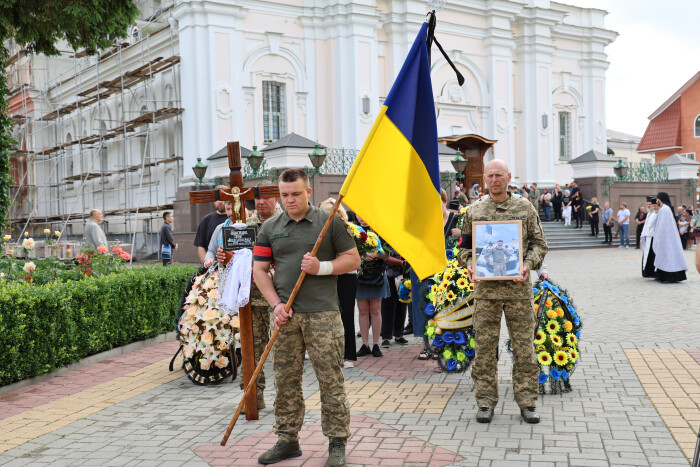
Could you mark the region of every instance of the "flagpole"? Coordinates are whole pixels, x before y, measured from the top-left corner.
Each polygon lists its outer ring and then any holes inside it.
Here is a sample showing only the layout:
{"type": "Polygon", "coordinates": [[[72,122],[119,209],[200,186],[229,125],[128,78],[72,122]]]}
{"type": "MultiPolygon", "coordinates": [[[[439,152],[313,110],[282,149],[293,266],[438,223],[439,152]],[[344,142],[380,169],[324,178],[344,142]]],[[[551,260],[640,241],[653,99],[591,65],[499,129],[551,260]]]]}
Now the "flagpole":
{"type": "MultiPolygon", "coordinates": [[[[268,355],[279,333],[280,328],[278,326],[274,331],[270,339],[250,380],[241,399],[222,440],[220,445],[225,446],[236,423],[241,413],[249,393],[256,385],[258,376],[262,369],[268,355]]],[[[337,212],[343,198],[343,194],[340,194],[332,208],[328,217],[311,252],[311,256],[315,257],[326,234],[337,212]]],[[[285,306],[285,313],[289,312],[303,282],[307,273],[302,271],[288,300],[285,306]]]]}

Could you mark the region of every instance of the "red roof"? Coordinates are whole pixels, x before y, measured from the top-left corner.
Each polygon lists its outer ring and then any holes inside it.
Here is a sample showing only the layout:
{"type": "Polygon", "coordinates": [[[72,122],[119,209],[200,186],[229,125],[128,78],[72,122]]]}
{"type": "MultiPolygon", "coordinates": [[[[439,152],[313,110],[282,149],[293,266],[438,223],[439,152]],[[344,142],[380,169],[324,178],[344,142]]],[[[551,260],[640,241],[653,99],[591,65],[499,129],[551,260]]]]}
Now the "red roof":
{"type": "Polygon", "coordinates": [[[680,126],[681,112],[681,100],[677,98],[673,103],[651,120],[637,148],[637,152],[652,152],[664,149],[681,148],[680,126]]]}

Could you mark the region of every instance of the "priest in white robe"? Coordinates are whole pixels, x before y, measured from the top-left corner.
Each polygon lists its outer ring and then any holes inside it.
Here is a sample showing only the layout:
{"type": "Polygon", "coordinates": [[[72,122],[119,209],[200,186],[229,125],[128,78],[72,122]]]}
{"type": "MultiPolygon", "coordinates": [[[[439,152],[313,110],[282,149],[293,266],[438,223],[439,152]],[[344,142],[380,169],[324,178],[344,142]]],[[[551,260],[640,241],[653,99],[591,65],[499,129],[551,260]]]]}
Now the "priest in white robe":
{"type": "Polygon", "coordinates": [[[640,247],[643,253],[642,264],[642,277],[655,277],[655,269],[654,264],[655,256],[652,248],[653,240],[654,224],[658,211],[657,201],[655,197],[647,197],[646,206],[647,204],[647,217],[640,238],[640,247]]]}
{"type": "Polygon", "coordinates": [[[677,224],[674,215],[674,211],[667,193],[663,192],[659,192],[657,196],[657,203],[659,207],[657,217],[654,223],[654,239],[652,248],[655,255],[654,264],[656,270],[656,280],[665,283],[672,283],[686,280],[686,274],[685,272],[688,268],[686,260],[684,256],[677,224]]]}

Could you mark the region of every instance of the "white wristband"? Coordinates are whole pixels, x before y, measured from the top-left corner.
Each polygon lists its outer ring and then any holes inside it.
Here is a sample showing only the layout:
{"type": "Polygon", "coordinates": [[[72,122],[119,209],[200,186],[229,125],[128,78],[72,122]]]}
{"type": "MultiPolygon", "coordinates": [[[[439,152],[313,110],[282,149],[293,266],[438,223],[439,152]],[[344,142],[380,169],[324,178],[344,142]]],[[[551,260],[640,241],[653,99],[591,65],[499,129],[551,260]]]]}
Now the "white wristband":
{"type": "Polygon", "coordinates": [[[329,261],[321,261],[317,275],[331,275],[333,272],[333,266],[331,262],[329,261]]]}

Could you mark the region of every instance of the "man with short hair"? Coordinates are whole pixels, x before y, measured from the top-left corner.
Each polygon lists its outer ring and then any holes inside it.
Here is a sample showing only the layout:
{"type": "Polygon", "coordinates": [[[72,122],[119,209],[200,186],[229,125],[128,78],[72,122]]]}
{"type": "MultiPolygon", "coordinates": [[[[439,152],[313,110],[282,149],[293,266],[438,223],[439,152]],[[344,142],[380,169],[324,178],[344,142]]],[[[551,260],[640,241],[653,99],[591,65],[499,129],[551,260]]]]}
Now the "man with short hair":
{"type": "Polygon", "coordinates": [[[507,262],[511,255],[504,246],[503,240],[499,239],[493,247],[489,249],[485,256],[486,259],[493,268],[494,276],[505,276],[507,269],[507,262]]]}
{"type": "Polygon", "coordinates": [[[90,248],[96,249],[101,246],[102,247],[107,248],[107,241],[106,236],[99,224],[101,224],[103,219],[103,214],[101,210],[97,209],[93,209],[90,213],[90,218],[87,220],[84,231],[84,239],[90,248]]]}
{"type": "Polygon", "coordinates": [[[620,203],[620,209],[617,213],[617,219],[620,235],[620,246],[617,248],[629,248],[629,224],[630,212],[627,208],[626,203],[620,203]]]}
{"type": "Polygon", "coordinates": [[[275,326],[280,330],[273,348],[273,364],[276,390],[274,430],[279,438],[275,446],[261,455],[257,461],[263,464],[270,464],[301,455],[298,437],[304,418],[304,395],[302,389],[305,349],[308,353],[318,381],[321,397],[322,433],[329,438],[329,456],[326,466],[346,466],[345,445],[350,433],[349,426],[350,416],[342,370],[345,343],[344,334],[338,303],[336,276],[359,269],[361,262],[356,246],[340,217],[334,216],[315,257],[310,253],[330,213],[309,204],[310,190],[306,173],[300,169],[287,169],[279,176],[279,192],[285,212],[266,221],[261,227],[254,249],[253,275],[256,283],[273,310],[275,326]],[[287,311],[286,306],[301,272],[307,275],[291,308],[287,311]],[[276,265],[274,279],[270,278],[268,271],[272,262],[276,265]]]}
{"type": "MultiPolygon", "coordinates": [[[[257,365],[269,341],[270,325],[270,315],[267,302],[257,286],[253,283],[250,291],[251,315],[253,327],[254,360],[257,365]]],[[[264,222],[274,216],[278,198],[273,197],[269,198],[255,198],[256,213],[246,219],[246,224],[250,226],[256,226],[259,231],[264,222]]],[[[222,229],[224,225],[223,223],[216,228],[213,234],[205,257],[204,266],[209,268],[215,259],[221,263],[225,262],[226,256],[222,247],[223,241],[222,229]]],[[[266,386],[266,378],[264,369],[262,369],[256,382],[258,410],[266,408],[264,393],[266,386]]],[[[236,220],[232,201],[225,201],[225,212],[232,223],[236,220]]],[[[239,386],[244,390],[242,378],[239,386]]],[[[259,186],[269,184],[262,181],[259,186]]]]}
{"type": "Polygon", "coordinates": [[[173,216],[172,212],[167,211],[163,213],[164,224],[161,229],[160,236],[160,249],[163,266],[167,266],[173,263],[172,253],[176,251],[178,247],[173,238],[173,232],[172,228],[173,216]]]}
{"type": "MultiPolygon", "coordinates": [[[[202,263],[205,261],[207,250],[215,228],[227,220],[224,201],[218,200],[214,202],[216,210],[203,217],[198,227],[195,238],[193,243],[197,248],[199,258],[202,263]]],[[[229,189],[228,185],[219,185],[215,187],[216,191],[229,189]]]]}
{"type": "Polygon", "coordinates": [[[515,197],[506,189],[512,177],[507,165],[503,160],[494,159],[487,163],[484,170],[484,181],[489,190],[489,197],[473,205],[466,211],[462,231],[462,245],[457,257],[461,267],[466,267],[471,281],[475,282],[474,295],[475,299],[474,328],[476,335],[476,354],[472,374],[475,384],[478,409],[476,420],[481,423],[488,423],[492,420],[494,409],[498,402],[498,381],[496,357],[501,327],[501,318],[504,312],[514,350],[513,385],[515,399],[521,410],[521,415],[527,423],[538,423],[540,418],[536,411],[539,389],[538,377],[539,369],[532,342],[536,326],[536,314],[534,310],[532,286],[529,279],[530,271],[540,269],[548,249],[545,236],[538,216],[533,205],[525,199],[515,197]],[[521,274],[511,280],[481,281],[475,278],[472,245],[473,221],[508,221],[521,220],[521,237],[522,257],[521,274]]]}

